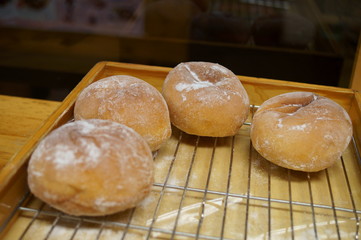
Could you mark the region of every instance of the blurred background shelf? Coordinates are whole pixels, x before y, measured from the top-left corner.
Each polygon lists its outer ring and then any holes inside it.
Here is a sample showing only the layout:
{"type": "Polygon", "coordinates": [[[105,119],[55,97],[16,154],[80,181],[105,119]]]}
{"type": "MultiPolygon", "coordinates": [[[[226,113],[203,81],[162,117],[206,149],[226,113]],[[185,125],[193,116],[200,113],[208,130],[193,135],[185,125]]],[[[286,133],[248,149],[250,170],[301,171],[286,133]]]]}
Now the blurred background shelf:
{"type": "Polygon", "coordinates": [[[56,100],[64,98],[94,64],[100,61],[116,61],[173,67],[180,62],[193,60],[218,62],[240,75],[334,86],[348,87],[351,79],[361,24],[361,3],[356,0],[343,1],[339,0],[230,0],[226,1],[206,0],[181,1],[171,0],[137,0],[127,1],[93,0],[89,1],[81,0],[8,0],[0,2],[0,94],[16,95],[56,100]]]}

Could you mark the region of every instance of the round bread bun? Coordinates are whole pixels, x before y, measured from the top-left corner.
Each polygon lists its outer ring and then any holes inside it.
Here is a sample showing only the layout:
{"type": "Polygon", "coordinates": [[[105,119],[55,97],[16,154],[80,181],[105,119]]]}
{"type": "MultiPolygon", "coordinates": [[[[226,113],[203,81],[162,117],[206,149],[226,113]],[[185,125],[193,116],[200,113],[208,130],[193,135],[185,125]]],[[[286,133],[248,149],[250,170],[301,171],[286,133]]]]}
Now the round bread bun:
{"type": "Polygon", "coordinates": [[[72,122],[64,125],[53,131],[41,141],[31,156],[28,167],[28,182],[31,192],[40,199],[57,209],[70,215],[83,216],[98,216],[110,214],[134,207],[147,196],[151,189],[153,181],[153,160],[151,151],[148,145],[142,137],[132,129],[124,125],[107,120],[92,119],[72,122]]]}
{"type": "Polygon", "coordinates": [[[202,62],[188,62],[181,63],[171,70],[164,81],[162,93],[168,105],[171,121],[176,127],[189,134],[203,136],[218,137],[231,136],[236,134],[244,122],[247,118],[249,111],[249,98],[243,86],[237,76],[228,69],[216,63],[202,62]]]}
{"type": "Polygon", "coordinates": [[[280,166],[290,169],[308,172],[314,172],[322,170],[334,164],[339,158],[350,142],[352,135],[352,124],[350,118],[347,113],[340,105],[329,99],[310,92],[293,92],[282,94],[269,99],[262,104],[256,112],[253,118],[250,135],[254,148],[266,159],[280,166]]]}
{"type": "Polygon", "coordinates": [[[75,120],[92,119],[105,119],[114,121],[125,125],[132,128],[142,136],[148,143],[152,151],[159,149],[162,145],[171,135],[171,126],[167,104],[161,94],[157,89],[146,82],[138,78],[126,75],[116,75],[102,79],[91,84],[81,92],[76,101],[74,111],[74,116],[75,120]]]}

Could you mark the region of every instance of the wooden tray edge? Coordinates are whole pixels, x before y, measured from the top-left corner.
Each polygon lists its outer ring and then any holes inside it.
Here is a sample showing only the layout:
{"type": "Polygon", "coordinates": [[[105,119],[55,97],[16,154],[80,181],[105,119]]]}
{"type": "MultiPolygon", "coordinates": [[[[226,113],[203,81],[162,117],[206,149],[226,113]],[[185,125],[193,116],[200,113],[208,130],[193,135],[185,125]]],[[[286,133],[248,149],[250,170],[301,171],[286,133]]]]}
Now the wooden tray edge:
{"type": "Polygon", "coordinates": [[[9,160],[8,164],[6,164],[0,173],[0,196],[2,191],[6,186],[13,175],[15,175],[17,171],[25,162],[39,141],[52,130],[64,123],[66,123],[61,121],[65,115],[72,114],[73,103],[75,102],[77,96],[82,89],[90,83],[94,74],[102,70],[106,64],[105,62],[100,62],[93,67],[89,72],[69,94],[60,105],[49,117],[45,122],[39,129],[25,144],[13,158],[9,160]]]}

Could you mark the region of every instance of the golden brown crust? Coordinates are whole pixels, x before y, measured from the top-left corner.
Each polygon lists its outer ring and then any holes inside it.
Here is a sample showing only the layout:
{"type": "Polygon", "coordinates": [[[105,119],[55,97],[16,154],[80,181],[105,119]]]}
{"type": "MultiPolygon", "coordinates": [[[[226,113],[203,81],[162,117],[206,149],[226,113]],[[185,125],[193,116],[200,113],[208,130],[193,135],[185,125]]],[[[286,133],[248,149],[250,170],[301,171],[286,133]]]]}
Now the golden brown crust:
{"type": "Polygon", "coordinates": [[[159,149],[164,142],[171,136],[171,128],[168,107],[163,97],[158,90],[143,80],[127,75],[117,75],[108,77],[93,83],[83,90],[76,101],[74,111],[74,116],[76,120],[85,119],[90,119],[94,118],[111,120],[128,126],[132,128],[146,139],[152,151],[159,149]]]}
{"type": "Polygon", "coordinates": [[[171,121],[175,126],[187,133],[201,136],[222,137],[235,135],[247,118],[249,110],[249,100],[246,92],[238,78],[228,69],[218,64],[205,62],[188,62],[179,64],[168,74],[163,85],[162,93],[168,105],[171,121]]]}
{"type": "Polygon", "coordinates": [[[254,115],[251,128],[251,138],[254,148],[266,159],[280,166],[290,169],[311,172],[320,171],[334,164],[339,158],[350,142],[352,134],[352,124],[350,118],[345,110],[336,103],[329,99],[309,92],[293,92],[276,96],[264,102],[254,115]]]}
{"type": "Polygon", "coordinates": [[[133,207],[141,201],[150,191],[153,181],[153,161],[152,154],[145,140],[131,128],[108,120],[93,119],[91,120],[81,120],[66,124],[55,130],[41,141],[31,157],[28,168],[28,181],[30,189],[34,195],[50,205],[68,214],[94,216],[110,214],[133,207]]]}

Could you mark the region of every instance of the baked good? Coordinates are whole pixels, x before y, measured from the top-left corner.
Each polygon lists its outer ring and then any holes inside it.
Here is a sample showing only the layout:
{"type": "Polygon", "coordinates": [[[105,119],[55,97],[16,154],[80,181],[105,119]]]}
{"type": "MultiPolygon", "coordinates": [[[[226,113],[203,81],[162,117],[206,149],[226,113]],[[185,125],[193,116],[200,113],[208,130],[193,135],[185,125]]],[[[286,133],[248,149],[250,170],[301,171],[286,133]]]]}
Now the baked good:
{"type": "Polygon", "coordinates": [[[314,172],[322,170],[334,164],[339,158],[350,142],[352,135],[352,124],[350,118],[345,110],[339,105],[333,101],[325,97],[309,92],[292,92],[279,95],[269,99],[261,105],[254,115],[250,134],[253,146],[264,158],[280,166],[295,170],[310,172],[314,172]]]}
{"type": "Polygon", "coordinates": [[[171,127],[168,108],[166,103],[160,92],[154,87],[142,80],[128,75],[116,75],[102,79],[91,84],[80,93],[76,101],[74,111],[74,118],[77,120],[97,118],[98,119],[108,119],[125,125],[132,128],[142,136],[148,143],[152,151],[159,149],[164,142],[171,136],[171,127]]]}
{"type": "Polygon", "coordinates": [[[28,167],[28,182],[31,192],[40,199],[57,209],[71,215],[97,216],[115,213],[135,206],[149,194],[153,181],[153,160],[151,150],[143,138],[132,129],[124,125],[107,120],[91,119],[89,120],[81,120],[68,123],[54,130],[41,141],[31,156],[28,167]]]}
{"type": "Polygon", "coordinates": [[[201,136],[222,137],[235,135],[247,118],[249,111],[249,98],[243,86],[237,76],[228,69],[216,63],[204,62],[188,62],[181,63],[171,70],[164,81],[162,93],[168,105],[171,121],[174,125],[186,133],[201,136]]]}

